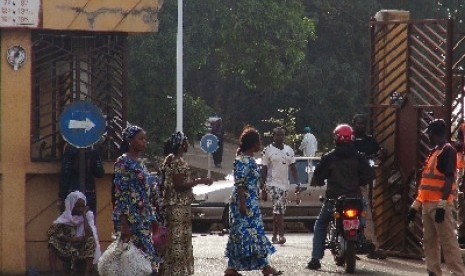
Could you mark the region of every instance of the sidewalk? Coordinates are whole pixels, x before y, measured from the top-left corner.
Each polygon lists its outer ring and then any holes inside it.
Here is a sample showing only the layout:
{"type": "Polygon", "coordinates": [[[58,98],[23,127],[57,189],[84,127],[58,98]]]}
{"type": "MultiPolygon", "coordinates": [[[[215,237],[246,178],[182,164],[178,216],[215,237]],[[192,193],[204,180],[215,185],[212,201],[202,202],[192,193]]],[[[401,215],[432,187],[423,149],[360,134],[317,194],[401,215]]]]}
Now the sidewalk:
{"type": "MultiPolygon", "coordinates": [[[[233,164],[237,147],[238,146],[231,143],[225,142],[224,145],[223,151],[222,168],[215,168],[211,154],[208,156],[210,159],[210,171],[222,174],[225,176],[232,173],[233,168],[233,164]]],[[[208,170],[208,162],[207,155],[200,147],[200,144],[197,140],[193,148],[191,145],[188,150],[184,155],[184,156],[190,167],[208,170]]]]}

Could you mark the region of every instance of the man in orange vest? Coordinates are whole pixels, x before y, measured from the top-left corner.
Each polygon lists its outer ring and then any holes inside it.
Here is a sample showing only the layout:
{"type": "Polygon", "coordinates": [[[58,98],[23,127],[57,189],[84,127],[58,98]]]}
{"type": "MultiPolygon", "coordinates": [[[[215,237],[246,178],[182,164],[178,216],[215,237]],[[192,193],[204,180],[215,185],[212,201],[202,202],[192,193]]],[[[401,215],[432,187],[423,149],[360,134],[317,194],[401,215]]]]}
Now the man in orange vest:
{"type": "Polygon", "coordinates": [[[434,147],[427,158],[426,163],[423,169],[417,197],[410,208],[407,217],[408,221],[413,221],[418,210],[422,207],[423,235],[423,247],[426,260],[427,269],[430,276],[437,276],[442,275],[441,264],[441,246],[448,269],[455,275],[465,275],[465,270],[455,232],[456,224],[453,216],[454,206],[454,194],[456,191],[455,179],[456,165],[456,151],[452,145],[446,141],[446,124],[444,120],[440,119],[436,119],[431,122],[426,130],[430,142],[434,147]]]}

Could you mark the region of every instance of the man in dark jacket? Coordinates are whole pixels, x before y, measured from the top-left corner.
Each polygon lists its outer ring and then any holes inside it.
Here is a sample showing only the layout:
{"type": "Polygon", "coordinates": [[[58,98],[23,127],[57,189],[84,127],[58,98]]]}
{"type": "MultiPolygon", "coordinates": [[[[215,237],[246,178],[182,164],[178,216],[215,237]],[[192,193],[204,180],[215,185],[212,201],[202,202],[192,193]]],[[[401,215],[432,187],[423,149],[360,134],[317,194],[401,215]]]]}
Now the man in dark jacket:
{"type": "MultiPolygon", "coordinates": [[[[64,201],[69,193],[80,189],[79,180],[79,149],[68,144],[65,147],[63,155],[58,198],[59,196],[59,202],[62,206],[59,207],[64,208],[64,201]]],[[[86,195],[87,206],[96,215],[96,195],[95,178],[100,178],[104,176],[104,167],[98,150],[90,148],[86,148],[85,151],[85,191],[80,191],[86,195]]]]}
{"type": "Polygon", "coordinates": [[[334,201],[330,201],[327,199],[336,199],[340,196],[355,197],[362,198],[360,186],[364,186],[373,181],[374,177],[374,171],[364,156],[358,153],[353,143],[353,130],[349,125],[343,124],[337,126],[334,131],[335,148],[328,153],[322,156],[321,161],[315,170],[311,185],[314,186],[323,186],[327,181],[326,198],[315,224],[314,231],[312,257],[310,261],[307,265],[308,269],[316,270],[321,268],[320,260],[323,258],[324,254],[326,231],[333,214],[334,201]]]}

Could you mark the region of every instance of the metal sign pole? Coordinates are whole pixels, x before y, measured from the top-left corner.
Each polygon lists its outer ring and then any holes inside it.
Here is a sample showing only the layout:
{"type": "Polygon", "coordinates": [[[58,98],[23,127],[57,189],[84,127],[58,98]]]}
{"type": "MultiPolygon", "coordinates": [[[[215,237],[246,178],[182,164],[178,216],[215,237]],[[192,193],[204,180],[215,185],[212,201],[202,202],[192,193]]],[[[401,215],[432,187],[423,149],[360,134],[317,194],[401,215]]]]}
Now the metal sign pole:
{"type": "Polygon", "coordinates": [[[80,148],[79,151],[79,188],[81,192],[85,194],[85,183],[86,167],[85,152],[85,148],[80,148]]]}
{"type": "Polygon", "coordinates": [[[208,169],[207,173],[207,177],[210,178],[211,176],[211,169],[210,171],[211,165],[210,155],[211,154],[207,153],[207,161],[208,159],[207,163],[208,169]]]}

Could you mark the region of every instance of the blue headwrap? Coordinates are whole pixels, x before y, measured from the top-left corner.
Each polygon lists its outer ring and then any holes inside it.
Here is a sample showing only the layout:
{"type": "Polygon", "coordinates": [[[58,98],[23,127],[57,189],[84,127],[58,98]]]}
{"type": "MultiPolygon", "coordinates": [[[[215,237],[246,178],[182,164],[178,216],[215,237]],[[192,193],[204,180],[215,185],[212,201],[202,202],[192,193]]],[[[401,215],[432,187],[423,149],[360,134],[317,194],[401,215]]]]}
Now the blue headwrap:
{"type": "Polygon", "coordinates": [[[123,132],[123,140],[128,141],[135,136],[138,132],[144,130],[140,127],[135,125],[130,125],[132,126],[128,126],[123,132]]]}

